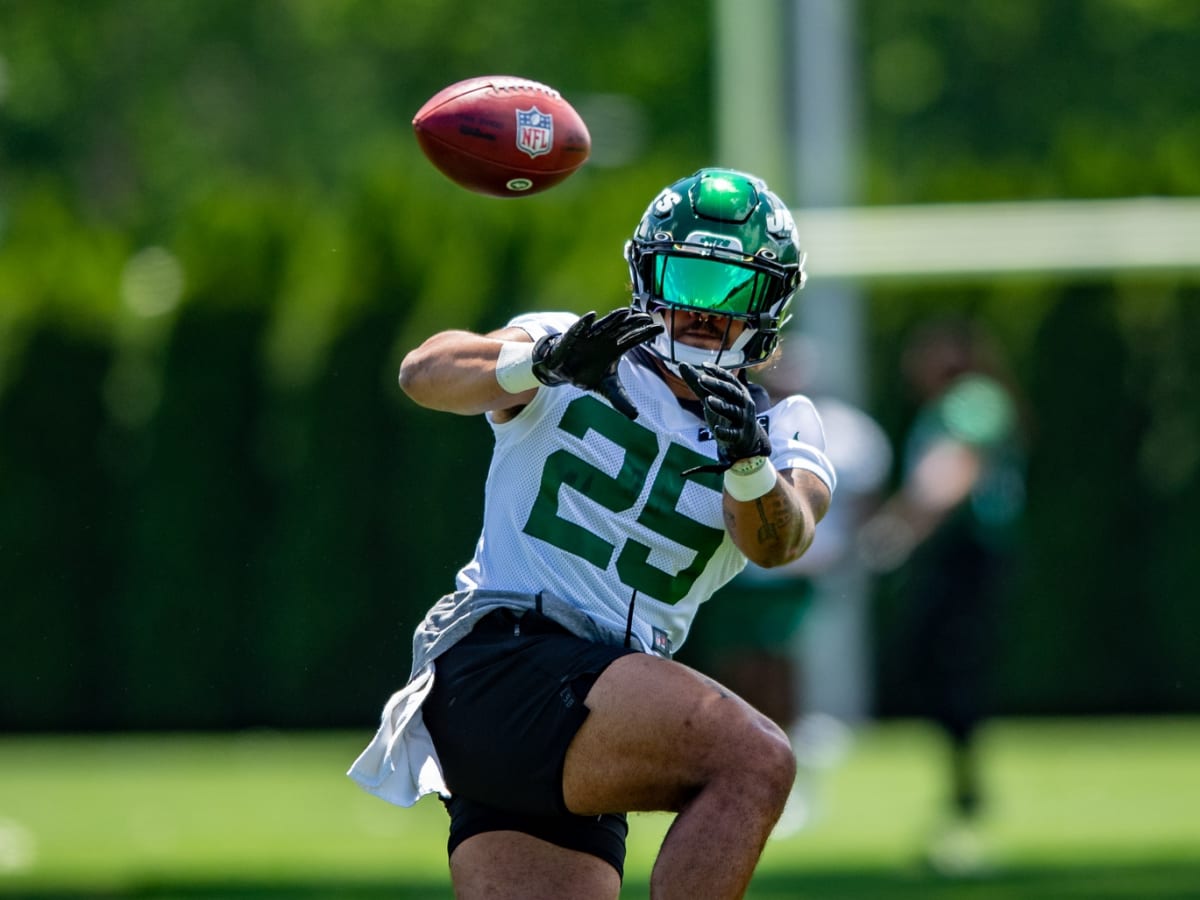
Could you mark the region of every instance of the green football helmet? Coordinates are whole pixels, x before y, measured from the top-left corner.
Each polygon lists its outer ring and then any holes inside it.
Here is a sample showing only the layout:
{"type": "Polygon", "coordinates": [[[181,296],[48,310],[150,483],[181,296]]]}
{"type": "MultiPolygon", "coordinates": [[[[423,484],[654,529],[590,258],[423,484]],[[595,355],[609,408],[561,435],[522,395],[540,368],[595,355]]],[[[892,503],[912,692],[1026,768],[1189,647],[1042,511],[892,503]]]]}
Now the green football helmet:
{"type": "Polygon", "coordinates": [[[790,211],[761,179],[740,171],[708,167],[665,188],[649,206],[625,248],[633,285],[632,306],[653,316],[666,330],[647,346],[675,372],[679,363],[697,365],[707,362],[732,370],[763,363],[775,351],[791,300],[805,282],[804,258],[790,211]],[[702,348],[674,339],[672,309],[724,318],[724,337],[718,349],[702,348]],[[746,328],[731,338],[733,321],[744,321],[746,328]]]}

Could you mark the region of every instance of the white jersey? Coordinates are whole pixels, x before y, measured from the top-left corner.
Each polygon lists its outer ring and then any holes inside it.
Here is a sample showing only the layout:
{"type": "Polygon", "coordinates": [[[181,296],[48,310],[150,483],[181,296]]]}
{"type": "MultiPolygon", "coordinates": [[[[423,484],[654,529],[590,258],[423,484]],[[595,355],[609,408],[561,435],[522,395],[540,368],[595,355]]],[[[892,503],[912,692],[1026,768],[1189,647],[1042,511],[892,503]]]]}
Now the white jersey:
{"type": "MultiPolygon", "coordinates": [[[[387,701],[376,735],[348,772],[366,790],[397,805],[410,806],[426,793],[450,794],[420,709],[435,682],[435,658],[463,637],[483,614],[502,605],[528,610],[533,599],[547,614],[574,633],[591,640],[614,642],[626,638],[631,646],[669,656],[684,641],[698,607],[747,563],[723,527],[721,474],[703,471],[684,478],[683,470],[715,462],[718,451],[699,414],[686,410],[651,366],[626,355],[619,364],[621,381],[641,414],[632,422],[595,394],[566,385],[538,390],[533,401],[509,422],[492,422],[496,443],[485,492],[484,526],[473,559],[457,574],[457,591],[436,602],[414,633],[413,667],[408,684],[387,701]]],[[[833,490],[836,476],[824,450],[824,436],[818,415],[808,399],[793,395],[761,416],[772,441],[772,461],[777,469],[802,468],[813,472],[833,490]]],[[[565,331],[578,317],[563,312],[521,316],[511,322],[535,337],[565,331]]]]}
{"type": "MultiPolygon", "coordinates": [[[[538,390],[532,402],[508,422],[491,422],[496,442],[486,487],[483,529],[473,559],[457,574],[457,588],[552,593],[572,604],[610,632],[631,633],[643,647],[669,656],[684,642],[699,605],[744,568],[746,561],[723,526],[721,474],[709,471],[685,477],[683,471],[716,461],[717,447],[699,415],[684,408],[657,372],[627,355],[619,364],[619,375],[640,416],[632,422],[596,394],[568,385],[538,390]]],[[[833,490],[836,474],[824,451],[824,435],[818,415],[807,398],[792,395],[763,415],[776,469],[802,468],[813,472],[833,490]]],[[[511,322],[534,337],[564,331],[578,318],[572,314],[546,313],[521,316],[511,322]]]]}

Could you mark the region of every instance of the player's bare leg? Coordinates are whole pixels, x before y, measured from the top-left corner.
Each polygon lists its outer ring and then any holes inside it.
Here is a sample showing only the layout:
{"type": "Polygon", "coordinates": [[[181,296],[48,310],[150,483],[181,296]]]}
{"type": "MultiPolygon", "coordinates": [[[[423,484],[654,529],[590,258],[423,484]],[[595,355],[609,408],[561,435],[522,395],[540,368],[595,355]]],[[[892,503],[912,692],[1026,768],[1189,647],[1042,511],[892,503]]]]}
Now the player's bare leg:
{"type": "Polygon", "coordinates": [[[738,898],[744,895],[767,838],[783,810],[795,776],[795,758],[783,730],[738,697],[690,668],[643,654],[634,654],[614,661],[594,685],[586,700],[590,713],[568,751],[564,775],[564,798],[573,813],[588,815],[612,811],[669,810],[679,812],[664,841],[652,874],[651,895],[655,898],[738,898]]]}
{"type": "Polygon", "coordinates": [[[607,862],[593,855],[563,848],[523,833],[508,831],[495,831],[476,835],[466,840],[456,848],[450,859],[451,874],[456,897],[460,900],[561,900],[568,897],[583,900],[616,900],[620,890],[620,879],[615,869],[607,862]]]}

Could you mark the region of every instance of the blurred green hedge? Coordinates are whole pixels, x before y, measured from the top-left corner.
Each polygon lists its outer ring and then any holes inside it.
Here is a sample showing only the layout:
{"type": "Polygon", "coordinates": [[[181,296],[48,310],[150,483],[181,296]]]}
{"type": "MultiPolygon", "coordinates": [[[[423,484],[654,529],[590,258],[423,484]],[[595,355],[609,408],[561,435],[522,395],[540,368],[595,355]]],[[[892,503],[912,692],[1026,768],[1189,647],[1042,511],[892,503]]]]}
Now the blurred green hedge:
{"type": "MultiPolygon", "coordinates": [[[[0,726],[11,729],[362,724],[408,672],[410,629],[472,550],[491,438],[484,421],[427,413],[400,397],[394,377],[402,352],[440,327],[492,328],[525,308],[607,309],[627,300],[621,245],[657,188],[711,160],[711,57],[707,6],[601,0],[560,15],[550,3],[366,2],[123,0],[0,4],[0,726]],[[444,83],[486,71],[521,73],[554,84],[582,107],[617,116],[595,135],[597,159],[552,193],[496,202],[453,188],[418,155],[408,128],[412,112],[444,83]]],[[[899,337],[923,317],[954,308],[988,321],[1009,352],[1036,425],[1023,566],[1008,606],[999,698],[1004,712],[1185,711],[1200,702],[1200,657],[1194,651],[1200,464],[1200,328],[1196,278],[1184,276],[875,287],[869,294],[872,410],[896,437],[913,410],[894,378],[899,337]]],[[[861,191],[871,203],[1200,193],[1200,127],[1188,92],[1200,44],[1200,9],[1189,3],[1088,0],[979,4],[863,2],[860,35],[867,140],[861,191]]],[[[882,707],[902,712],[908,700],[880,682],[882,707]]]]}

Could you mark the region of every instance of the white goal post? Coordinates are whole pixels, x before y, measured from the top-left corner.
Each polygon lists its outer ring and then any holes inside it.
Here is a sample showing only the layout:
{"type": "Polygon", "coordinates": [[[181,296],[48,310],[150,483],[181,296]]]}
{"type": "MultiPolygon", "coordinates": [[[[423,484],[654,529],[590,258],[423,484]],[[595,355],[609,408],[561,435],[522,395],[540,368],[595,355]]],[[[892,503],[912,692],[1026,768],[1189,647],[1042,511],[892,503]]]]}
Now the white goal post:
{"type": "Polygon", "coordinates": [[[835,208],[794,210],[801,241],[809,257],[808,270],[814,279],[837,278],[867,280],[886,278],[987,277],[1008,274],[1057,274],[1062,276],[1123,271],[1200,271],[1200,199],[1147,197],[1103,200],[1036,201],[835,208]]]}

